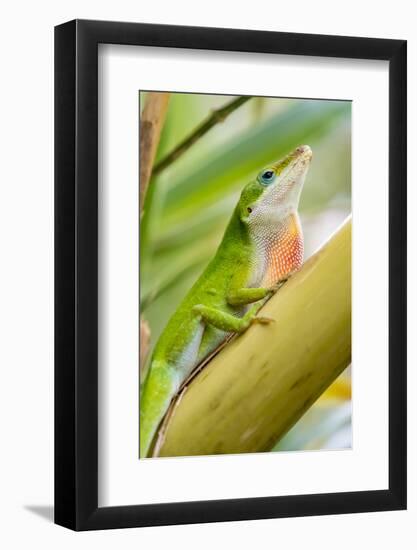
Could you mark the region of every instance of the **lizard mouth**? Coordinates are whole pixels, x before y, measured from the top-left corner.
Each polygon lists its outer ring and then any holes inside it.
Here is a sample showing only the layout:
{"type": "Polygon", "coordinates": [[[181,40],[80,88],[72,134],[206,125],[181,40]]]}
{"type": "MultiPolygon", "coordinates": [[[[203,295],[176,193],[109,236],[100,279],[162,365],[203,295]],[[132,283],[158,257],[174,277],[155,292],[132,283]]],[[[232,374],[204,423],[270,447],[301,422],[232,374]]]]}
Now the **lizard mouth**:
{"type": "Polygon", "coordinates": [[[290,173],[295,169],[301,165],[303,166],[309,164],[312,158],[312,152],[311,148],[307,145],[303,145],[296,148],[289,156],[291,158],[290,169],[290,173]]]}
{"type": "Polygon", "coordinates": [[[289,178],[295,174],[306,171],[309,165],[312,158],[312,152],[311,148],[307,145],[301,145],[294,150],[290,153],[282,160],[281,160],[273,166],[282,176],[285,179],[289,178]],[[282,169],[284,164],[284,170],[282,169]]]}
{"type": "Polygon", "coordinates": [[[301,145],[303,146],[299,146],[294,152],[294,156],[306,157],[309,161],[312,157],[312,152],[311,148],[307,145],[301,145]]]}
{"type": "Polygon", "coordinates": [[[304,145],[297,148],[294,152],[294,163],[288,175],[293,175],[294,174],[296,178],[306,173],[307,171],[313,156],[311,148],[307,145],[304,145]]]}
{"type": "Polygon", "coordinates": [[[287,166],[281,174],[281,182],[279,186],[276,190],[276,198],[277,206],[281,207],[285,205],[289,209],[296,209],[298,205],[306,174],[307,174],[312,157],[312,149],[307,145],[303,145],[296,148],[293,152],[289,154],[287,158],[289,162],[287,166]]]}

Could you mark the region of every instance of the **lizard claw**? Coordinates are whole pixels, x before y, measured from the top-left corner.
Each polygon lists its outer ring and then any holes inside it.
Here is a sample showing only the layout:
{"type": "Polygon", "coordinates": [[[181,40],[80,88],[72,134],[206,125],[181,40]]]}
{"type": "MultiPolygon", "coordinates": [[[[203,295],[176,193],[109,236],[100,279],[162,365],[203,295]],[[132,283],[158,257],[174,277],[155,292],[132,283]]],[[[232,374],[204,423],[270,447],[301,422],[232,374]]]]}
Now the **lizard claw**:
{"type": "Polygon", "coordinates": [[[278,291],[285,283],[288,279],[282,279],[270,287],[269,290],[272,293],[274,293],[278,291]]]}
{"type": "Polygon", "coordinates": [[[261,324],[265,325],[270,324],[275,322],[275,319],[267,317],[259,316],[257,317],[253,317],[251,321],[251,324],[261,324]]]}
{"type": "Polygon", "coordinates": [[[289,279],[296,271],[293,271],[289,273],[284,277],[271,286],[269,290],[274,293],[275,292],[279,290],[289,279]]]}

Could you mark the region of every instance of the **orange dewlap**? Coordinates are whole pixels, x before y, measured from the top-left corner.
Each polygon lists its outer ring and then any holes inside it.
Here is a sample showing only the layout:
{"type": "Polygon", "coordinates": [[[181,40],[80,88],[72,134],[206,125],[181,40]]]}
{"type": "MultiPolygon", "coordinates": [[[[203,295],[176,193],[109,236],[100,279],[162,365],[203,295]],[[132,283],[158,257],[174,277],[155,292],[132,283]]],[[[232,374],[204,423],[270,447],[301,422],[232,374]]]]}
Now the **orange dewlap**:
{"type": "Polygon", "coordinates": [[[291,214],[278,231],[271,236],[266,244],[267,268],[263,283],[263,286],[270,286],[300,268],[303,262],[303,254],[304,250],[302,230],[297,215],[291,214]]]}

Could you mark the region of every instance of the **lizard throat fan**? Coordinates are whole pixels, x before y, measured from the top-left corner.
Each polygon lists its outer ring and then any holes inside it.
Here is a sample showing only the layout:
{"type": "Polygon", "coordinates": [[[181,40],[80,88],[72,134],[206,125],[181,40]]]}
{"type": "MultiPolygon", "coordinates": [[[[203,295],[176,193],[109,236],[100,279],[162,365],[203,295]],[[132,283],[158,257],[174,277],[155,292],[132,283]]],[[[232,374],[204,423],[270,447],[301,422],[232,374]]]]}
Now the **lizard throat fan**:
{"type": "Polygon", "coordinates": [[[303,262],[304,247],[302,230],[297,214],[293,213],[282,223],[274,233],[262,237],[257,244],[258,252],[264,255],[267,265],[262,283],[262,285],[267,287],[272,285],[278,281],[283,279],[291,273],[298,270],[301,266],[303,262]]]}

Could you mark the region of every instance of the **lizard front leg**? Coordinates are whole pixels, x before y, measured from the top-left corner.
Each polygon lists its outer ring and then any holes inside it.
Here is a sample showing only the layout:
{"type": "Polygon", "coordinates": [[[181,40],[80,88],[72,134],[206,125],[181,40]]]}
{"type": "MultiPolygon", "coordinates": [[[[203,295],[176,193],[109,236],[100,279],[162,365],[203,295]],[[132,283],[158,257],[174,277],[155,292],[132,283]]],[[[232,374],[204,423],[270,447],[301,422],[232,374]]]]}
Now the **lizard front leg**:
{"type": "Polygon", "coordinates": [[[259,287],[260,288],[249,288],[243,287],[230,291],[227,297],[227,301],[230,305],[235,306],[245,305],[262,300],[267,297],[272,293],[271,289],[259,287]]]}
{"type": "Polygon", "coordinates": [[[279,280],[270,287],[258,287],[254,288],[250,287],[243,287],[233,290],[231,290],[227,296],[227,301],[230,305],[235,306],[246,305],[269,297],[282,287],[292,274],[292,272],[285,277],[279,280]]]}
{"type": "Polygon", "coordinates": [[[240,333],[245,331],[252,323],[268,324],[275,320],[263,317],[256,317],[256,315],[263,303],[253,305],[242,318],[238,317],[218,309],[200,304],[194,306],[193,311],[195,314],[200,315],[204,322],[226,332],[231,332],[240,333]]]}

